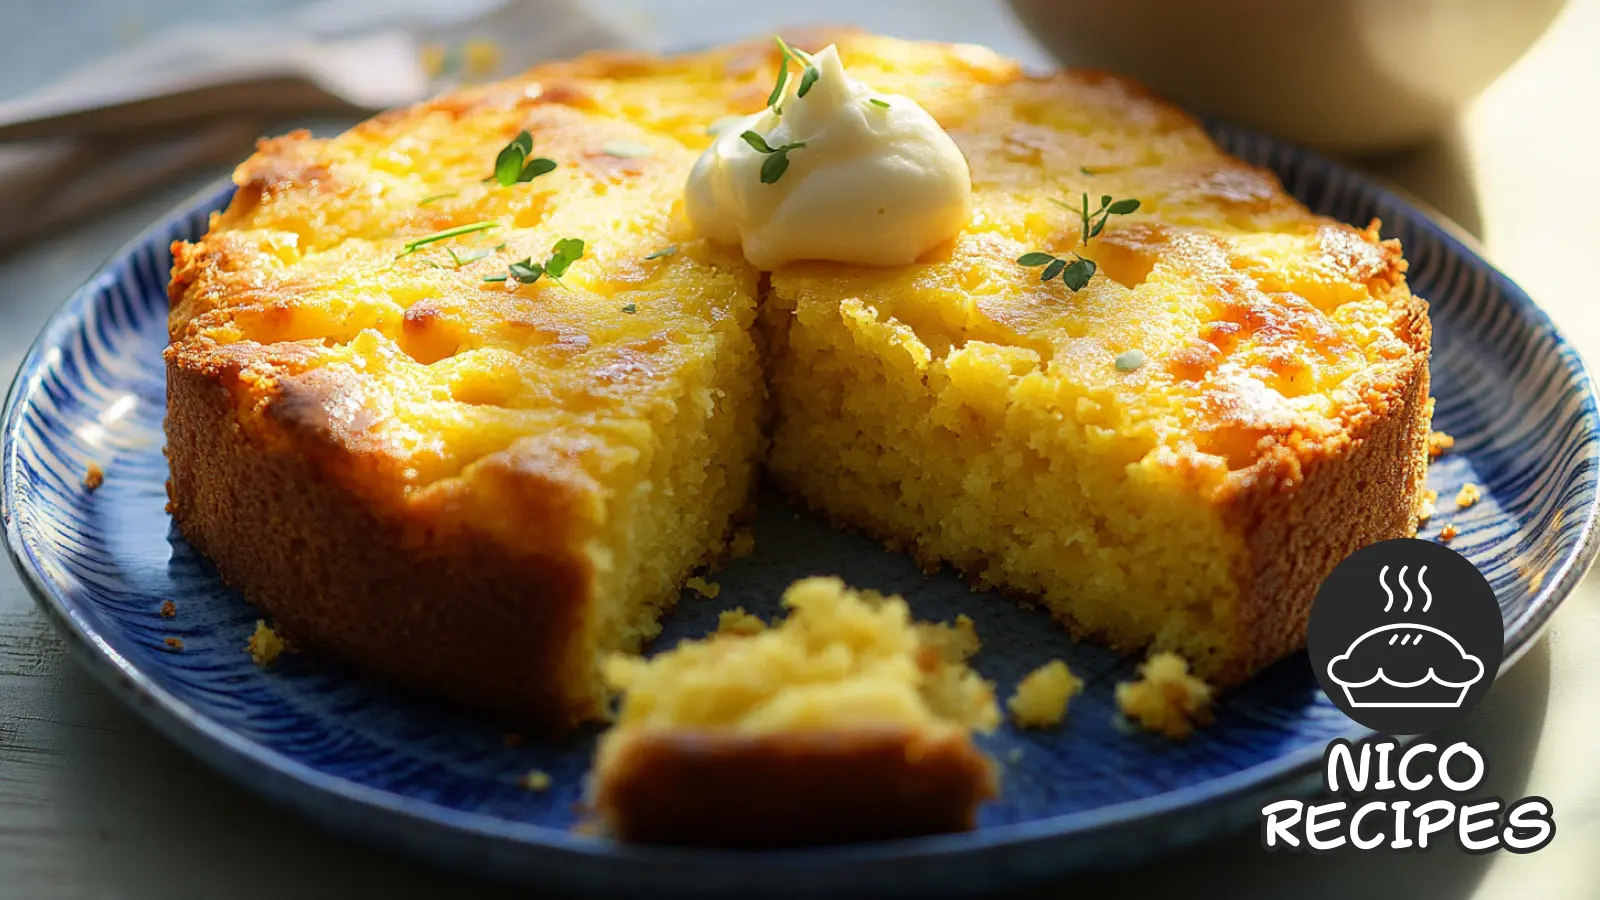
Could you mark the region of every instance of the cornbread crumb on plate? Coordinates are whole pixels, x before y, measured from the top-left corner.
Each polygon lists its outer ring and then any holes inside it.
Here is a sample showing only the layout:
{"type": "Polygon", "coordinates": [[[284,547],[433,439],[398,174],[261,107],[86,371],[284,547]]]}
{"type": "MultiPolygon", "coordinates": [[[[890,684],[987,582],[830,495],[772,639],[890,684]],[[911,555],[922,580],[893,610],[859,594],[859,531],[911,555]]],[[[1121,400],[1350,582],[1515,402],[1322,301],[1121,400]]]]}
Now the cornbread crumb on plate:
{"type": "Polygon", "coordinates": [[[285,649],[284,643],[274,630],[263,621],[258,619],[254,631],[248,640],[246,648],[256,665],[266,667],[272,664],[285,649]]]}
{"type": "Polygon", "coordinates": [[[1422,494],[1417,515],[1419,524],[1429,521],[1438,512],[1436,507],[1438,496],[1437,490],[1427,489],[1422,494]]]}
{"type": "Polygon", "coordinates": [[[540,792],[548,789],[552,782],[551,776],[542,770],[534,769],[525,774],[520,780],[520,784],[529,791],[540,792]]]}
{"type": "Polygon", "coordinates": [[[766,623],[758,617],[745,611],[741,606],[719,613],[717,633],[727,634],[750,635],[756,634],[766,629],[766,623]]]}
{"type": "Polygon", "coordinates": [[[1476,504],[1481,498],[1480,488],[1474,483],[1468,482],[1461,487],[1456,497],[1457,507],[1463,509],[1468,508],[1476,504]]]}
{"type": "Polygon", "coordinates": [[[957,616],[953,623],[932,623],[920,622],[916,625],[919,635],[925,646],[936,650],[948,661],[953,663],[964,662],[976,654],[981,647],[981,642],[972,619],[964,613],[957,616]]]}
{"type": "Polygon", "coordinates": [[[715,599],[720,593],[720,584],[710,581],[698,576],[686,579],[685,586],[708,599],[715,599]]]}
{"type": "Polygon", "coordinates": [[[607,834],[631,841],[737,847],[847,842],[971,829],[977,805],[997,792],[995,767],[972,743],[972,731],[989,732],[1000,722],[992,686],[950,655],[968,642],[929,643],[930,632],[914,623],[903,599],[866,597],[835,578],[811,578],[794,583],[782,598],[789,616],[779,624],[754,634],[717,633],[704,640],[689,640],[651,659],[615,654],[603,666],[608,683],[622,694],[616,724],[600,741],[590,785],[590,810],[607,834]]]}
{"type": "Polygon", "coordinates": [[[1428,438],[1428,451],[1430,459],[1435,459],[1441,456],[1453,447],[1455,442],[1454,437],[1442,431],[1432,431],[1428,438]]]}
{"type": "Polygon", "coordinates": [[[104,472],[101,466],[96,463],[90,463],[86,468],[82,478],[82,485],[86,491],[92,492],[99,488],[104,482],[104,472]]]}
{"type": "Polygon", "coordinates": [[[1013,721],[1023,728],[1048,728],[1059,724],[1065,717],[1069,701],[1083,689],[1083,681],[1072,673],[1064,661],[1057,659],[1049,662],[1032,671],[1021,680],[1007,703],[1013,721]]]}
{"type": "Polygon", "coordinates": [[[165,637],[163,642],[168,651],[173,652],[181,652],[185,646],[182,639],[174,636],[165,637]]]}
{"type": "Polygon", "coordinates": [[[754,555],[756,543],[753,531],[747,528],[741,528],[734,536],[730,544],[730,553],[733,558],[745,558],[754,555]]]}
{"type": "Polygon", "coordinates": [[[1187,737],[1197,725],[1204,725],[1211,721],[1212,688],[1203,681],[1189,674],[1189,664],[1181,657],[1172,653],[1156,653],[1140,666],[1141,680],[1117,684],[1116,698],[1123,715],[1146,729],[1177,740],[1187,737]]]}
{"type": "Polygon", "coordinates": [[[1439,541],[1443,543],[1448,543],[1458,536],[1459,532],[1458,528],[1453,524],[1446,524],[1441,530],[1438,536],[1439,541]]]}
{"type": "Polygon", "coordinates": [[[176,607],[174,601],[170,600],[164,600],[161,606],[159,612],[162,617],[169,618],[175,617],[176,613],[176,607]]]}

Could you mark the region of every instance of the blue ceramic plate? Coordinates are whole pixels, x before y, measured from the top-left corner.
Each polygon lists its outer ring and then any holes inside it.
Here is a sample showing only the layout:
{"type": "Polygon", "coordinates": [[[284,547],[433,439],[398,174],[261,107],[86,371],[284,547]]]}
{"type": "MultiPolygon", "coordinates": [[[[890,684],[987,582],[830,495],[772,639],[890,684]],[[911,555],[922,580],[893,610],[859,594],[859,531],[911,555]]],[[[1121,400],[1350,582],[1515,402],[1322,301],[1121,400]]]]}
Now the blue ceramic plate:
{"type": "MultiPolygon", "coordinates": [[[[1360,734],[1318,691],[1303,654],[1280,663],[1222,702],[1216,723],[1182,744],[1131,731],[1113,716],[1112,685],[1131,673],[1131,663],[1091,646],[1075,646],[1041,613],[972,592],[952,576],[923,577],[911,561],[766,501],[758,525],[756,554],[721,571],[716,602],[687,596],[659,644],[712,629],[717,610],[739,604],[769,614],[782,587],[799,575],[833,571],[857,584],[903,593],[923,617],[971,613],[985,642],[975,665],[1007,692],[1022,673],[1058,654],[1089,681],[1063,729],[1041,734],[1003,730],[986,743],[1004,764],[1004,789],[972,833],[891,843],[747,854],[622,845],[571,831],[595,735],[509,747],[494,724],[384,688],[333,666],[290,655],[264,672],[243,651],[257,616],[171,528],[164,506],[163,369],[169,241],[198,236],[232,189],[221,184],[156,224],[83,287],[51,321],[23,365],[4,418],[3,495],[7,545],[38,598],[92,670],[170,738],[269,798],[349,834],[464,869],[551,886],[601,889],[633,886],[738,893],[754,879],[798,892],[950,891],[1024,884],[1079,867],[1116,865],[1250,822],[1264,797],[1304,788],[1329,738],[1360,734]],[[553,775],[552,789],[537,794],[518,786],[518,777],[535,767],[553,775]],[[86,493],[80,479],[92,462],[106,471],[103,488],[86,493]],[[164,619],[158,609],[170,598],[178,614],[164,619]],[[167,637],[181,638],[184,651],[169,652],[167,637]]],[[[1429,482],[1447,499],[1425,535],[1448,523],[1461,531],[1454,542],[1492,581],[1504,610],[1508,662],[1524,652],[1595,555],[1597,405],[1579,357],[1527,295],[1443,227],[1387,189],[1304,151],[1225,126],[1213,128],[1232,153],[1275,170],[1290,191],[1317,211],[1357,224],[1376,216],[1405,244],[1414,290],[1432,301],[1437,426],[1457,436],[1456,449],[1433,466],[1429,482]],[[1484,487],[1483,502],[1459,512],[1448,499],[1467,480],[1484,487]]]]}

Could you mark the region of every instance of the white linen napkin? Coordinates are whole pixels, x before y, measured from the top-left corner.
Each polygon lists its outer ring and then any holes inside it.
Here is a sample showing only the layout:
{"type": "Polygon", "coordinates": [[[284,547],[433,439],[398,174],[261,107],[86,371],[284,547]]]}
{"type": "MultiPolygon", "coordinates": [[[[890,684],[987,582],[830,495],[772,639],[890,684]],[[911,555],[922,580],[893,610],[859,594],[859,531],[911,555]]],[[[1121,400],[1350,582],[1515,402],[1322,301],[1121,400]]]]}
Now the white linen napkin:
{"type": "MultiPolygon", "coordinates": [[[[447,4],[424,0],[322,0],[274,20],[236,25],[200,24],[175,27],[73,71],[18,101],[72,107],[157,86],[233,80],[260,74],[322,72],[357,106],[377,109],[413,102],[462,82],[508,76],[537,61],[605,47],[641,46],[641,37],[621,21],[610,19],[578,0],[458,0],[447,4]]],[[[183,128],[97,140],[61,139],[0,145],[0,251],[123,201],[198,166],[223,163],[247,156],[271,117],[246,113],[200,120],[183,128]]]]}

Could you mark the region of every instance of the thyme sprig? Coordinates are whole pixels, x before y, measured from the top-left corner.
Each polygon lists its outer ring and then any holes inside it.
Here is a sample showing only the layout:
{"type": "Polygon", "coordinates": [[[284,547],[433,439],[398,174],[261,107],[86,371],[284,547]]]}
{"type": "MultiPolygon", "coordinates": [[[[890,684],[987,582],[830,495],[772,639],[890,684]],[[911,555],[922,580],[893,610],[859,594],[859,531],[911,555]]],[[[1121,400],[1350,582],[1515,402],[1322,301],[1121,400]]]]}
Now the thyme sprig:
{"type": "Polygon", "coordinates": [[[404,257],[416,252],[421,248],[437,242],[498,227],[500,223],[496,221],[483,221],[474,223],[458,226],[432,233],[406,242],[401,253],[397,254],[396,259],[404,257]]]}
{"type": "MultiPolygon", "coordinates": [[[[1093,260],[1074,252],[1070,260],[1041,250],[1023,254],[1016,262],[1027,267],[1043,266],[1040,281],[1047,282],[1058,277],[1074,293],[1088,284],[1097,270],[1097,265],[1093,260]]],[[[1101,234],[1112,215],[1129,215],[1141,207],[1138,199],[1115,200],[1109,195],[1101,195],[1099,208],[1091,209],[1087,192],[1081,194],[1081,203],[1076,207],[1052,198],[1054,203],[1077,213],[1080,219],[1080,244],[1086,248],[1091,240],[1101,234]]]]}
{"type": "Polygon", "coordinates": [[[565,290],[566,286],[561,280],[572,264],[583,257],[586,242],[576,238],[564,238],[556,242],[549,257],[542,263],[534,263],[530,257],[509,264],[506,274],[487,276],[483,281],[496,283],[514,280],[522,284],[532,284],[547,276],[565,290]]]}
{"type": "Polygon", "coordinates": [[[765,184],[774,183],[780,179],[789,166],[788,152],[806,147],[805,141],[792,142],[774,148],[760,135],[754,131],[748,130],[741,133],[740,137],[750,146],[758,152],[767,156],[760,170],[760,181],[765,184]]]}
{"type": "Polygon", "coordinates": [[[521,130],[511,142],[498,153],[495,163],[493,175],[484,181],[493,180],[506,187],[530,181],[557,168],[557,163],[549,158],[541,157],[530,158],[533,146],[533,138],[527,130],[521,130]]]}

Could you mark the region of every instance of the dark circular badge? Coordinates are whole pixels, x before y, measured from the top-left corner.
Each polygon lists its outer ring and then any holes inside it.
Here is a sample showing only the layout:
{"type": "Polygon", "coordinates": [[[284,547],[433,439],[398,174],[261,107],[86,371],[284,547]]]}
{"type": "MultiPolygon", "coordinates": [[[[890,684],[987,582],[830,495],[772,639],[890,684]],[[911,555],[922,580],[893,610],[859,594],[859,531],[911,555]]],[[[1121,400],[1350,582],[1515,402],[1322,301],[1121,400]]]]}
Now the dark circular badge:
{"type": "Polygon", "coordinates": [[[1339,564],[1322,584],[1310,613],[1307,638],[1309,656],[1322,689],[1338,708],[1362,725],[1386,734],[1418,734],[1432,732],[1458,721],[1481,700],[1496,677],[1503,653],[1504,629],[1499,607],[1489,582],[1464,556],[1441,544],[1421,539],[1394,539],[1362,548],[1339,564]]]}

